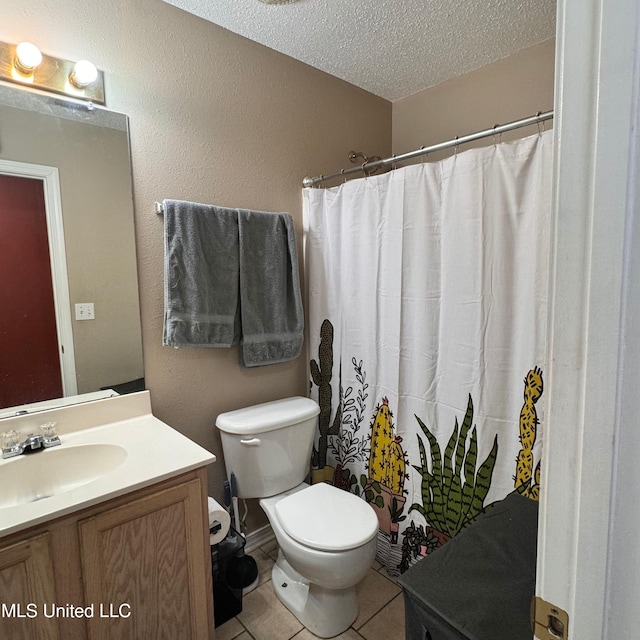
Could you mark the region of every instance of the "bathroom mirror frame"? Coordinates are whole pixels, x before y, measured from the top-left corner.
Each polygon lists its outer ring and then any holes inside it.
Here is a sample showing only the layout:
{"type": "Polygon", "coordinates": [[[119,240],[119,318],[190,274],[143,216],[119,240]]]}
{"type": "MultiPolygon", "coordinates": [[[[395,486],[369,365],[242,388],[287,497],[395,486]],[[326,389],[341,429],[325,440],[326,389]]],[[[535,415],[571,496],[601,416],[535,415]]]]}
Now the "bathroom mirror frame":
{"type": "Polygon", "coordinates": [[[21,400],[0,403],[0,418],[12,416],[19,410],[38,410],[95,399],[106,386],[120,392],[144,390],[144,382],[133,206],[133,191],[128,116],[95,105],[0,83],[0,174],[25,175],[43,180],[50,251],[56,303],[61,317],[67,316],[67,333],[61,327],[66,323],[58,318],[58,335],[71,371],[64,383],[63,398],[31,398],[27,408],[21,400]],[[95,320],[84,322],[75,319],[74,305],[86,301],[95,302],[95,320]],[[55,220],[57,174],[59,178],[59,222],[55,220]]]}

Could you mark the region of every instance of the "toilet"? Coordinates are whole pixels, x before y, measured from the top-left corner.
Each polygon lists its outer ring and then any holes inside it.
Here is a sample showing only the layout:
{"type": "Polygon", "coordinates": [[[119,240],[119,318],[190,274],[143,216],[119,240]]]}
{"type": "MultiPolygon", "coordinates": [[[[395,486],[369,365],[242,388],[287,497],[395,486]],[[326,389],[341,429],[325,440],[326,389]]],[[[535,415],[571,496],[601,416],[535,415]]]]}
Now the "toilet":
{"type": "Polygon", "coordinates": [[[353,494],[324,483],[312,485],[306,484],[319,409],[317,403],[305,397],[294,397],[253,406],[219,415],[215,425],[220,429],[227,474],[234,474],[239,498],[257,498],[268,518],[279,546],[279,554],[272,571],[272,583],[277,596],[305,627],[319,637],[329,638],[344,632],[356,619],[358,611],[355,587],[365,576],[375,558],[378,520],[370,505],[353,494]]]}

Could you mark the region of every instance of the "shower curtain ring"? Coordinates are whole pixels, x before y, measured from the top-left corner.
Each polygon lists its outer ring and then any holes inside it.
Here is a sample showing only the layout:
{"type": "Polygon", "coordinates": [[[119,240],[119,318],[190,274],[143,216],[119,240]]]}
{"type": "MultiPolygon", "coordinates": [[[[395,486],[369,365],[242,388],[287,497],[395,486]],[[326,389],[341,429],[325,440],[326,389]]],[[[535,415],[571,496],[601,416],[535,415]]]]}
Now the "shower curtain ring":
{"type": "Polygon", "coordinates": [[[539,135],[543,135],[542,134],[545,130],[545,125],[543,121],[541,121],[540,117],[542,112],[538,111],[536,115],[537,119],[537,126],[539,135]],[[542,126],[542,131],[541,128],[541,124],[542,126]]]}
{"type": "Polygon", "coordinates": [[[340,173],[343,180],[343,184],[346,183],[346,178],[344,174],[345,173],[345,169],[343,168],[340,173]]]}
{"type": "MultiPolygon", "coordinates": [[[[421,155],[422,159],[421,164],[423,164],[423,166],[428,158],[428,152],[423,152],[421,155]]],[[[424,145],[420,147],[421,152],[422,151],[426,148],[425,147],[424,145]]]]}
{"type": "Polygon", "coordinates": [[[365,167],[367,163],[366,164],[366,161],[362,163],[361,168],[361,169],[363,173],[365,178],[368,177],[367,171],[366,171],[365,167]]]}
{"type": "Polygon", "coordinates": [[[396,157],[395,154],[392,154],[392,161],[391,166],[394,171],[397,169],[397,163],[395,160],[396,157]]]}
{"type": "Polygon", "coordinates": [[[457,157],[458,151],[458,141],[459,137],[460,136],[456,135],[454,141],[455,142],[454,147],[454,156],[457,157]]]}
{"type": "Polygon", "coordinates": [[[496,129],[499,125],[500,124],[495,124],[493,128],[493,133],[492,135],[493,139],[493,143],[495,147],[497,143],[496,140],[496,129]]]}

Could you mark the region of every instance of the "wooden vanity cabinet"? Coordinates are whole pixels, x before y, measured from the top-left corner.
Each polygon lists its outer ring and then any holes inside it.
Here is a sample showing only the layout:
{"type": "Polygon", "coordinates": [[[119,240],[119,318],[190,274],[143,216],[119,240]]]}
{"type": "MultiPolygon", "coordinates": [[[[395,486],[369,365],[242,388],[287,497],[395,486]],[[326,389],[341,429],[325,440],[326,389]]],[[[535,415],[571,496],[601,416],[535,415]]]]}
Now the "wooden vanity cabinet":
{"type": "Polygon", "coordinates": [[[32,640],[37,639],[58,640],[60,636],[57,621],[45,619],[36,603],[55,601],[55,588],[53,566],[50,549],[50,537],[48,533],[43,533],[21,541],[0,547],[0,638],[9,638],[13,640],[32,640]]]}
{"type": "Polygon", "coordinates": [[[0,603],[37,603],[38,616],[31,618],[0,617],[0,638],[22,639],[109,640],[212,640],[214,633],[211,569],[206,501],[206,471],[200,469],[109,501],[0,541],[0,603]],[[50,615],[53,606],[73,605],[75,615],[66,616],[64,607],[55,617],[44,618],[46,604],[50,615]]]}

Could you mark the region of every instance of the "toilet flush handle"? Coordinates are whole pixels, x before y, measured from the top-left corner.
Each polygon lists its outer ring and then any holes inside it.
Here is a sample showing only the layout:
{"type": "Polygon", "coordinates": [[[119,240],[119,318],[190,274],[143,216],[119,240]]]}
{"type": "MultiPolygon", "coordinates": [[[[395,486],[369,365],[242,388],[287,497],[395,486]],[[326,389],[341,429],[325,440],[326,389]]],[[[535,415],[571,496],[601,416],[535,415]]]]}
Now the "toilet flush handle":
{"type": "Polygon", "coordinates": [[[248,439],[240,439],[240,443],[244,445],[251,446],[258,446],[262,443],[261,442],[259,438],[252,438],[248,439]]]}

